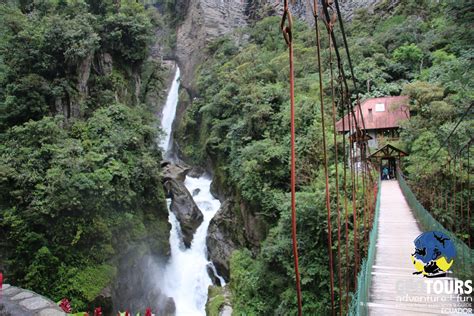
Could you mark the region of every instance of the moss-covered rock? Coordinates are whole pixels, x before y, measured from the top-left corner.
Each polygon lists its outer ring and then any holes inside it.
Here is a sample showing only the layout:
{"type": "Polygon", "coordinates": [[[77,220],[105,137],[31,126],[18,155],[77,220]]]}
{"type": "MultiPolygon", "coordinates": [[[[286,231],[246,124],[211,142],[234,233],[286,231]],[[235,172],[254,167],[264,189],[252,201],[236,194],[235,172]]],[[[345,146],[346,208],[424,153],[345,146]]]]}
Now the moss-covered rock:
{"type": "Polygon", "coordinates": [[[227,288],[228,287],[224,287],[210,286],[208,292],[208,300],[206,304],[206,315],[211,316],[231,316],[232,312],[230,293],[227,288]]]}

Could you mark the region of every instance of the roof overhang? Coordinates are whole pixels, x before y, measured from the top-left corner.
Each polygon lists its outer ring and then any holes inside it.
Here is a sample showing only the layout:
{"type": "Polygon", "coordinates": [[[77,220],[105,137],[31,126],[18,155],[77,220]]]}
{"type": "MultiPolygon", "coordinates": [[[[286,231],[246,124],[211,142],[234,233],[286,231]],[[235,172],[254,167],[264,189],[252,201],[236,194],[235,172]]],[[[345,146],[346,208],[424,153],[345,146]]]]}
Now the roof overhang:
{"type": "Polygon", "coordinates": [[[369,156],[369,159],[381,159],[396,158],[400,159],[400,158],[408,156],[408,153],[405,152],[389,144],[387,144],[373,153],[369,156]]]}

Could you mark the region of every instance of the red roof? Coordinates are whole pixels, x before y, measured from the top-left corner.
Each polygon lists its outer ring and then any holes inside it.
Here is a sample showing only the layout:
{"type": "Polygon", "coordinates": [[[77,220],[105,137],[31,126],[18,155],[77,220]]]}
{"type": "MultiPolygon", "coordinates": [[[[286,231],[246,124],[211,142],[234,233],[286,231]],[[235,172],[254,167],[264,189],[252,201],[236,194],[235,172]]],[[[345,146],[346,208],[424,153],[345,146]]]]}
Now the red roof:
{"type": "MultiPolygon", "coordinates": [[[[407,96],[398,96],[394,97],[385,97],[368,99],[362,102],[361,107],[365,124],[365,130],[396,128],[400,126],[400,122],[410,118],[409,110],[407,105],[409,100],[407,96]]],[[[343,119],[345,120],[344,125],[344,132],[350,131],[349,130],[348,114],[336,123],[336,128],[338,132],[343,132],[343,119]]],[[[361,129],[363,129],[362,121],[360,118],[360,111],[358,106],[353,108],[356,115],[357,122],[361,129]]],[[[353,127],[354,129],[354,122],[352,122],[353,127]]]]}

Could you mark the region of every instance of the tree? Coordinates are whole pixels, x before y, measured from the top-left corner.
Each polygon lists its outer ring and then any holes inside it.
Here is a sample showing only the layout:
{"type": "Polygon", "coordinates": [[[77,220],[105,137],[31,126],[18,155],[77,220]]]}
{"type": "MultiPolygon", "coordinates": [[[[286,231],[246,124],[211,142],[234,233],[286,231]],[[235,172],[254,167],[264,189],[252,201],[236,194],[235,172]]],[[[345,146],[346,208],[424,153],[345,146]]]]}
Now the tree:
{"type": "Polygon", "coordinates": [[[141,4],[131,1],[122,1],[120,8],[118,13],[109,14],[104,21],[104,31],[103,36],[106,40],[106,48],[110,49],[128,62],[135,63],[144,59],[148,54],[148,49],[151,38],[153,29],[149,17],[141,4]]]}
{"type": "MultiPolygon", "coordinates": [[[[408,45],[407,44],[399,47],[394,51],[392,55],[394,60],[401,63],[406,66],[409,70],[414,71],[421,61],[423,57],[423,53],[419,47],[413,43],[408,45]]],[[[421,69],[421,64],[420,67],[421,69]]]]}
{"type": "Polygon", "coordinates": [[[0,131],[4,130],[8,127],[21,124],[31,119],[36,120],[40,119],[45,115],[51,113],[51,109],[49,105],[52,97],[52,92],[48,82],[43,77],[33,74],[32,74],[19,78],[18,81],[8,84],[5,91],[6,97],[4,102],[0,104],[0,131]]]}

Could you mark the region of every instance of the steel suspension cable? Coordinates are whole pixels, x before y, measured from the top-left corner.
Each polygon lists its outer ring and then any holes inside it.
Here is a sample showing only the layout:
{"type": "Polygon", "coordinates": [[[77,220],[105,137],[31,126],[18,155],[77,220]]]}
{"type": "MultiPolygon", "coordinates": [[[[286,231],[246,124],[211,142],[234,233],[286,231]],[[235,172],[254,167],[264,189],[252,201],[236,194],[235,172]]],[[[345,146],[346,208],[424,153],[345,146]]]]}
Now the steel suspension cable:
{"type": "Polygon", "coordinates": [[[364,251],[369,248],[367,247],[368,243],[368,231],[367,210],[367,205],[366,178],[365,157],[365,152],[364,154],[365,149],[364,147],[365,145],[361,143],[360,145],[361,154],[360,152],[361,157],[362,168],[363,168],[361,173],[362,175],[362,183],[363,201],[362,199],[363,205],[363,210],[364,232],[364,247],[365,245],[364,251]],[[363,160],[364,162],[363,164],[362,162],[363,160]]]}
{"type": "MultiPolygon", "coordinates": [[[[453,219],[456,219],[455,207],[457,206],[457,203],[453,201],[456,192],[455,188],[457,188],[456,167],[456,158],[459,157],[460,161],[460,170],[463,170],[462,152],[467,148],[469,148],[474,139],[474,137],[467,142],[462,146],[455,153],[451,155],[453,158],[448,157],[445,163],[440,166],[440,169],[447,168],[447,172],[446,177],[442,177],[446,182],[447,187],[451,184],[451,199],[450,201],[452,214],[453,219]],[[448,175],[453,177],[452,182],[448,179],[448,175]],[[451,162],[453,162],[453,170],[451,173],[451,162]]],[[[446,215],[449,211],[448,195],[449,197],[450,188],[442,189],[443,187],[440,177],[435,178],[439,192],[437,200],[436,207],[439,209],[443,208],[444,203],[444,209],[446,215]]],[[[419,197],[423,200],[424,195],[420,194],[425,192],[421,190],[417,187],[415,191],[419,197]]],[[[455,226],[458,222],[453,220],[453,223],[450,224],[453,232],[459,228],[455,226]]],[[[463,217],[464,211],[464,202],[462,199],[461,203],[462,203],[461,217],[463,217]]],[[[462,186],[463,180],[461,177],[460,182],[462,186]]],[[[426,178],[423,182],[426,182],[430,179],[426,178]]],[[[469,163],[469,150],[467,154],[469,163]]],[[[470,175],[468,171],[468,181],[470,175]]],[[[462,193],[461,194],[461,198],[464,199],[462,193]]],[[[463,226],[461,222],[461,230],[463,226]]],[[[460,171],[461,175],[463,173],[460,171]]],[[[470,193],[470,190],[467,191],[470,193]]]]}
{"type": "MultiPolygon", "coordinates": [[[[351,74],[354,87],[357,93],[357,83],[353,68],[352,61],[349,50],[347,42],[347,39],[340,9],[338,0],[335,0],[335,5],[341,31],[343,39],[343,42],[345,50],[348,60],[348,62],[351,74]]],[[[359,108],[362,124],[364,131],[366,130],[364,117],[361,109],[359,97],[357,95],[357,105],[359,108]]]]}
{"type": "Polygon", "coordinates": [[[440,151],[444,145],[448,144],[448,142],[450,138],[454,133],[456,131],[460,124],[464,119],[470,111],[474,105],[474,103],[472,103],[465,111],[461,116],[454,128],[451,131],[444,141],[440,144],[437,150],[422,167],[421,170],[424,170],[429,163],[433,160],[440,151]]]}
{"type": "MultiPolygon", "coordinates": [[[[335,0],[335,5],[341,31],[343,39],[343,42],[348,61],[354,87],[357,93],[357,83],[353,68],[352,61],[347,43],[347,39],[340,9],[338,0],[335,0]]],[[[358,108],[363,129],[365,134],[366,127],[365,124],[364,115],[363,115],[358,94],[356,103],[358,108]]],[[[364,238],[367,249],[368,233],[365,220],[366,220],[366,206],[364,201],[364,238]]],[[[364,200],[366,196],[366,186],[364,178],[363,181],[363,189],[362,187],[363,192],[364,200]]],[[[361,164],[367,165],[366,157],[361,156],[361,164]]],[[[364,146],[367,142],[367,140],[364,140],[364,146]]],[[[370,152],[370,147],[369,149],[367,145],[367,148],[370,152]]]]}
{"type": "MultiPolygon", "coordinates": [[[[344,201],[345,223],[345,241],[346,245],[345,250],[345,255],[346,263],[345,267],[346,289],[345,293],[346,305],[346,312],[349,307],[349,279],[350,281],[349,272],[349,237],[348,214],[348,201],[347,197],[348,193],[347,188],[347,164],[346,145],[345,122],[344,108],[345,102],[345,94],[341,78],[339,82],[340,92],[341,96],[342,114],[342,124],[343,136],[342,140],[343,156],[343,181],[344,201]]],[[[341,77],[341,74],[339,70],[339,76],[341,77]]]]}
{"type": "MultiPolygon", "coordinates": [[[[339,68],[341,73],[345,89],[348,93],[349,89],[349,88],[345,74],[341,57],[339,51],[336,39],[334,32],[331,35],[331,37],[337,62],[339,68]]],[[[327,21],[331,20],[328,9],[328,4],[325,0],[321,0],[322,2],[322,8],[323,14],[324,14],[327,21]]],[[[359,125],[355,115],[353,109],[350,105],[350,100],[351,99],[347,98],[347,104],[349,108],[353,115],[354,121],[355,126],[359,129],[359,125]]]]}
{"type": "MultiPolygon", "coordinates": [[[[357,253],[356,261],[358,268],[360,265],[360,242],[358,238],[360,238],[359,233],[359,229],[360,229],[358,221],[359,215],[359,203],[358,199],[359,179],[359,171],[357,165],[358,165],[357,148],[357,142],[354,140],[353,151],[353,157],[354,161],[352,166],[354,171],[354,201],[353,199],[354,207],[354,215],[355,213],[354,219],[355,225],[354,229],[356,232],[357,239],[357,243],[355,246],[357,253]]],[[[354,139],[356,139],[358,131],[357,128],[354,132],[354,139]]],[[[358,272],[358,270],[355,271],[358,272]]]]}
{"type": "Polygon", "coordinates": [[[327,29],[328,31],[329,45],[330,84],[331,90],[332,112],[333,133],[333,137],[335,169],[335,175],[336,201],[337,223],[337,236],[338,240],[337,244],[338,262],[338,273],[339,295],[339,314],[342,315],[342,287],[341,248],[341,228],[340,205],[339,178],[338,165],[338,148],[336,124],[336,114],[335,97],[334,76],[333,69],[332,48],[332,44],[331,37],[333,21],[329,21],[327,29]]]}
{"type": "Polygon", "coordinates": [[[288,1],[284,0],[284,10],[280,26],[285,40],[289,50],[289,61],[290,71],[289,75],[290,87],[290,122],[291,144],[291,204],[291,220],[292,242],[292,246],[294,261],[294,270],[296,282],[296,286],[298,310],[298,315],[302,316],[302,300],[299,267],[298,247],[297,240],[296,209],[296,166],[295,139],[295,104],[294,81],[293,45],[292,38],[292,18],[288,6],[288,1]]]}
{"type": "MultiPolygon", "coordinates": [[[[358,172],[356,167],[355,169],[355,155],[353,145],[353,141],[350,141],[351,147],[352,158],[351,159],[351,174],[353,181],[352,185],[353,189],[352,200],[353,213],[354,225],[354,245],[355,269],[355,273],[354,277],[355,281],[355,288],[357,285],[357,278],[358,266],[360,265],[360,261],[358,241],[358,233],[357,212],[358,214],[357,205],[357,200],[358,172]]],[[[335,50],[336,57],[342,74],[343,80],[346,90],[348,90],[348,86],[345,77],[341,59],[338,50],[334,33],[332,33],[332,39],[335,50]]],[[[350,132],[350,135],[357,137],[358,133],[360,129],[356,115],[354,111],[353,107],[351,107],[349,101],[347,105],[352,116],[354,123],[354,133],[350,132]]],[[[331,20],[328,8],[328,3],[324,0],[322,0],[323,8],[323,12],[325,16],[327,21],[331,20]]],[[[340,26],[342,23],[342,16],[339,11],[338,17],[340,26]]],[[[361,119],[363,122],[363,117],[362,112],[360,112],[361,119]]],[[[336,2],[336,11],[337,9],[337,0],[336,2]]],[[[349,126],[352,127],[351,125],[349,122],[349,126]]],[[[360,109],[360,105],[358,102],[359,107],[360,109]]],[[[348,52],[348,48],[346,47],[346,48],[348,52]]]]}
{"type": "Polygon", "coordinates": [[[323,82],[321,60],[321,48],[319,24],[317,0],[314,0],[313,14],[315,21],[315,25],[317,52],[317,60],[319,76],[319,84],[320,106],[321,119],[322,137],[324,160],[325,188],[325,195],[327,214],[328,236],[328,249],[330,272],[331,309],[333,316],[334,314],[334,275],[333,266],[332,243],[331,213],[329,185],[328,165],[325,124],[324,104],[323,89],[323,82]]]}
{"type": "MultiPolygon", "coordinates": [[[[357,189],[356,185],[355,162],[354,151],[353,140],[350,136],[349,139],[350,152],[349,150],[350,158],[350,164],[352,192],[352,213],[353,221],[354,257],[354,261],[355,263],[353,279],[354,277],[354,289],[358,288],[357,287],[357,278],[359,261],[358,244],[358,235],[357,214],[357,210],[356,195],[357,189]]],[[[354,112],[349,112],[349,136],[352,135],[352,127],[351,121],[354,117],[354,112]]]]}

